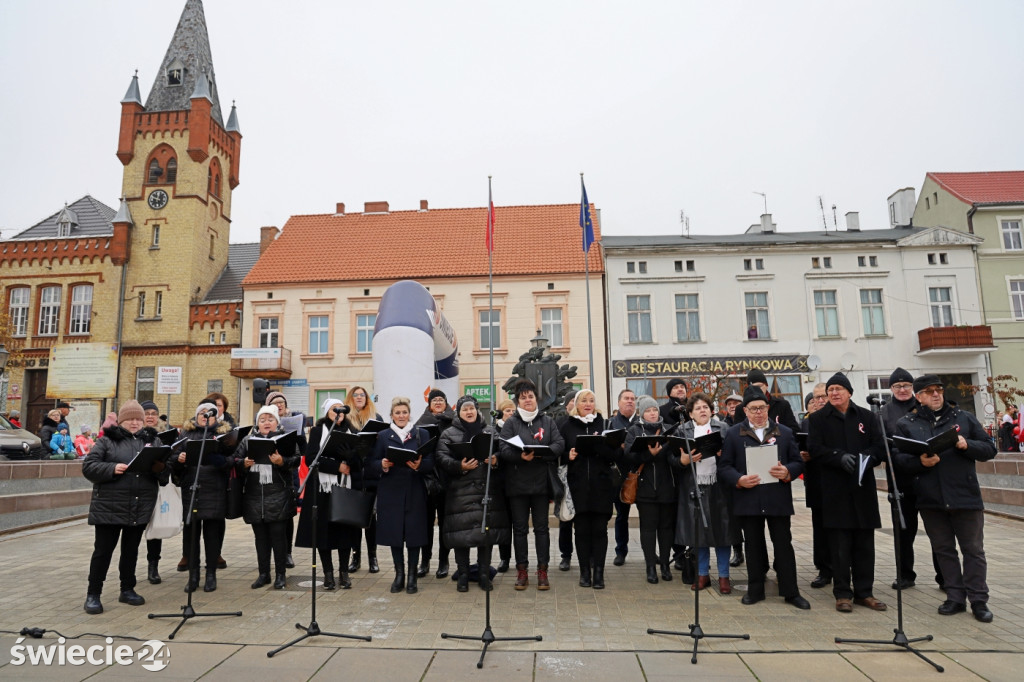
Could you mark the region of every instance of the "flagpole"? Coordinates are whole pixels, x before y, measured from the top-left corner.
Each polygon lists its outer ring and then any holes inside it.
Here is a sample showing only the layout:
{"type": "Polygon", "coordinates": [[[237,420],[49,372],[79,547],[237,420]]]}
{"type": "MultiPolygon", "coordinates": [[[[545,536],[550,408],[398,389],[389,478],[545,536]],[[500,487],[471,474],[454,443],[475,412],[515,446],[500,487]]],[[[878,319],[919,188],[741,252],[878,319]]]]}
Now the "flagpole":
{"type": "MultiPolygon", "coordinates": [[[[585,264],[585,279],[587,310],[587,320],[590,379],[590,390],[596,392],[596,386],[594,376],[594,360],[591,305],[589,275],[589,249],[586,243],[586,228],[584,227],[583,232],[583,236],[585,264]]],[[[581,187],[583,194],[583,200],[586,201],[583,173],[581,171],[581,187]]],[[[589,215],[589,205],[586,209],[589,215]]]]}
{"type": "Polygon", "coordinates": [[[491,412],[496,411],[498,401],[495,381],[493,330],[493,279],[494,213],[491,186],[492,176],[488,175],[488,228],[490,236],[488,252],[489,268],[489,328],[488,332],[489,348],[489,375],[491,398],[491,412]]]}

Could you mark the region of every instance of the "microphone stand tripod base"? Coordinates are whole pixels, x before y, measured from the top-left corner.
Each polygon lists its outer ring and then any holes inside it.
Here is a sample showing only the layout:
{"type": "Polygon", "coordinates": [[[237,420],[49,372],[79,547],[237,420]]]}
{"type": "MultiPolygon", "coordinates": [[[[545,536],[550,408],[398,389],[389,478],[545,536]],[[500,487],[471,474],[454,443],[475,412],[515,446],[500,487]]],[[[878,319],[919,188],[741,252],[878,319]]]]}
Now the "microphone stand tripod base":
{"type": "Polygon", "coordinates": [[[835,643],[880,644],[882,645],[889,644],[896,646],[917,656],[934,667],[938,673],[944,672],[944,668],[928,658],[921,652],[910,646],[913,643],[933,640],[933,636],[929,635],[913,638],[908,638],[904,632],[898,628],[894,628],[895,637],[890,641],[881,640],[847,639],[839,637],[834,638],[835,643]]]}

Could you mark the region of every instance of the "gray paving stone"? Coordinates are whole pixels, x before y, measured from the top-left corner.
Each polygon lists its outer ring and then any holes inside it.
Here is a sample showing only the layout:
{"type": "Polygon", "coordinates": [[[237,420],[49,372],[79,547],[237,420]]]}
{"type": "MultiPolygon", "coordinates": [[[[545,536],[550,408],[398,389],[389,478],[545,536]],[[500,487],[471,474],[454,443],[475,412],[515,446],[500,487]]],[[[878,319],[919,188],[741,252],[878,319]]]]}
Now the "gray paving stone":
{"type": "Polygon", "coordinates": [[[753,679],[751,672],[736,654],[707,654],[698,649],[698,663],[691,664],[691,652],[682,653],[642,652],[637,655],[646,680],[650,682],[667,682],[680,679],[711,679],[724,682],[741,680],[745,681],[753,679]]]}
{"type": "Polygon", "coordinates": [[[642,679],[642,671],[635,654],[630,652],[609,653],[591,652],[566,653],[538,652],[535,667],[535,680],[586,680],[590,682],[622,682],[628,680],[642,679]]]}
{"type": "Polygon", "coordinates": [[[500,649],[501,644],[495,643],[489,648],[484,660],[483,669],[477,669],[476,665],[480,657],[479,649],[483,646],[477,643],[477,651],[438,651],[423,678],[424,682],[460,680],[465,679],[496,679],[498,675],[503,682],[529,682],[533,681],[535,653],[529,652],[514,652],[500,649]]]}
{"type": "Polygon", "coordinates": [[[790,682],[795,679],[814,680],[829,680],[829,682],[863,682],[869,678],[841,656],[825,653],[802,653],[784,656],[769,654],[743,654],[739,657],[760,682],[790,682]]]}
{"type": "Polygon", "coordinates": [[[430,665],[435,653],[427,650],[385,651],[365,649],[349,649],[337,651],[320,669],[310,682],[322,682],[330,680],[359,680],[359,682],[393,682],[420,680],[430,665]]]}
{"type": "Polygon", "coordinates": [[[219,680],[255,682],[265,680],[271,680],[275,682],[303,681],[308,680],[336,653],[338,649],[313,646],[304,646],[300,645],[278,654],[273,658],[267,658],[267,652],[271,647],[250,646],[244,647],[227,658],[202,678],[205,681],[215,682],[219,680]]]}
{"type": "MultiPolygon", "coordinates": [[[[935,681],[938,674],[934,668],[910,652],[902,651],[884,651],[882,652],[844,653],[843,657],[872,680],[898,680],[902,682],[935,681]]],[[[952,680],[967,682],[977,682],[984,679],[939,652],[923,651],[926,656],[943,667],[944,671],[941,675],[942,682],[948,682],[952,680]]]]}
{"type": "MultiPolygon", "coordinates": [[[[994,682],[1018,682],[1024,675],[1024,653],[987,653],[959,652],[954,654],[948,654],[947,657],[963,667],[985,679],[994,682]]],[[[946,665],[941,660],[939,664],[946,665]]]]}

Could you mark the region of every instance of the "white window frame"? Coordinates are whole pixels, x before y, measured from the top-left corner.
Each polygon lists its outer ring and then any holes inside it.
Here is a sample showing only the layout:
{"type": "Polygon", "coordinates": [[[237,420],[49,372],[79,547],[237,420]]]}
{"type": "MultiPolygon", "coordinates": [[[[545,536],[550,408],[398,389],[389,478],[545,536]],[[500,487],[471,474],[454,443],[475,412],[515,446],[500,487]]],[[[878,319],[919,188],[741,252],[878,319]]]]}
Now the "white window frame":
{"type": "Polygon", "coordinates": [[[364,313],[356,313],[356,352],[362,354],[372,353],[372,347],[375,324],[377,314],[366,312],[364,313]],[[360,319],[362,318],[369,318],[368,320],[360,319]]]}
{"type": "Polygon", "coordinates": [[[676,343],[690,343],[703,341],[700,316],[700,298],[699,293],[694,292],[674,293],[675,313],[675,327],[676,343]],[[685,318],[684,328],[688,331],[684,339],[680,333],[680,315],[685,318]],[[696,338],[691,338],[689,333],[695,323],[696,327],[696,338]],[[692,307],[687,304],[693,303],[692,307]]]}
{"type": "Polygon", "coordinates": [[[1009,217],[1005,218],[999,217],[1000,231],[1000,246],[1003,251],[1019,251],[1024,250],[1024,219],[1017,217],[1009,217]]]}
{"type": "Polygon", "coordinates": [[[953,286],[949,285],[928,286],[929,323],[932,328],[944,327],[951,327],[956,324],[955,305],[955,294],[953,286]],[[944,291],[949,298],[943,301],[941,297],[944,291]]]}
{"type": "Polygon", "coordinates": [[[1008,289],[1010,300],[1010,311],[1014,320],[1020,321],[1024,321],[1024,278],[1008,278],[1008,289]]]}
{"type": "Polygon", "coordinates": [[[137,367],[135,379],[135,399],[141,402],[143,400],[152,400],[155,396],[155,367],[137,367]],[[148,385],[148,395],[143,393],[148,385]]]}
{"type": "Polygon", "coordinates": [[[141,319],[145,317],[146,292],[141,290],[138,294],[137,311],[137,318],[141,319]]]}
{"type": "Polygon", "coordinates": [[[276,316],[259,317],[258,343],[258,347],[263,348],[275,348],[280,347],[279,340],[279,332],[280,318],[276,316]],[[271,326],[271,320],[274,324],[271,326]]]}
{"type": "Polygon", "coordinates": [[[89,335],[91,331],[91,323],[93,288],[93,284],[80,284],[72,287],[71,310],[68,333],[74,335],[89,335]]]}
{"type": "Polygon", "coordinates": [[[653,297],[648,293],[635,293],[626,295],[625,309],[626,319],[626,344],[650,344],[655,342],[654,337],[654,333],[653,310],[651,302],[653,297]],[[630,310],[630,299],[638,299],[638,305],[640,298],[646,298],[647,307],[634,310],[630,310]],[[632,336],[632,327],[630,321],[633,315],[636,315],[637,338],[635,341],[632,336]],[[648,339],[643,338],[642,322],[645,313],[647,317],[648,339]]]}
{"type": "Polygon", "coordinates": [[[326,355],[330,353],[330,315],[309,315],[307,318],[307,354],[312,355],[326,355]],[[317,337],[316,350],[314,350],[314,335],[317,337]],[[316,326],[314,326],[314,320],[318,320],[316,326]]]}
{"type": "Polygon", "coordinates": [[[45,286],[40,291],[40,300],[38,330],[39,336],[56,336],[59,332],[62,286],[45,286]]]}
{"type": "Polygon", "coordinates": [[[744,320],[744,335],[747,340],[765,340],[772,339],[771,304],[771,298],[768,291],[743,291],[743,298],[744,320]],[[754,314],[754,320],[753,324],[757,330],[757,335],[756,339],[750,339],[749,334],[749,330],[752,325],[750,315],[752,311],[754,314]],[[764,295],[764,305],[760,305],[756,299],[753,305],[748,304],[748,296],[759,296],[764,295]],[[759,318],[758,312],[764,310],[764,323],[767,333],[762,333],[761,322],[759,318]]]}
{"type": "Polygon", "coordinates": [[[9,300],[9,320],[12,337],[27,337],[29,309],[30,309],[31,291],[30,287],[19,287],[10,289],[9,300]]]}
{"type": "Polygon", "coordinates": [[[501,348],[501,310],[497,309],[480,309],[477,316],[479,345],[480,349],[486,350],[492,348],[497,349],[501,348]]]}
{"type": "Polygon", "coordinates": [[[540,307],[541,331],[543,337],[548,339],[548,346],[554,348],[560,348],[564,347],[564,332],[563,307],[540,307]]]}
{"type": "Polygon", "coordinates": [[[154,301],[154,318],[162,318],[162,291],[156,291],[154,301]]]}
{"type": "Polygon", "coordinates": [[[817,338],[840,338],[838,302],[838,291],[833,289],[813,290],[816,334],[817,338]],[[827,300],[826,294],[831,294],[831,300],[827,300]]]}
{"type": "Polygon", "coordinates": [[[884,289],[872,287],[859,289],[858,294],[858,300],[860,304],[862,332],[865,337],[872,336],[888,336],[888,327],[885,312],[884,298],[885,299],[884,289]],[[873,324],[869,325],[866,314],[869,310],[873,310],[876,308],[880,310],[880,315],[882,330],[880,331],[875,330],[873,324]],[[880,300],[864,302],[864,292],[878,292],[880,300]]]}

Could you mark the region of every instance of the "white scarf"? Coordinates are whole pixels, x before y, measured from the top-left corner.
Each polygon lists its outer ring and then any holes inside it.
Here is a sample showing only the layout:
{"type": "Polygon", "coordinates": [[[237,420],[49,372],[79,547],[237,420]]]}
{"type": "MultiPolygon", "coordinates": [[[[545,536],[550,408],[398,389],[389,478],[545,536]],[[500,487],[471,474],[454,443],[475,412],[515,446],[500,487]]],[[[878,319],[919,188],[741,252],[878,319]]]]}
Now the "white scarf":
{"type": "Polygon", "coordinates": [[[253,464],[251,469],[259,474],[259,481],[261,485],[266,485],[272,483],[272,465],[268,464],[253,464]]]}
{"type": "Polygon", "coordinates": [[[415,425],[410,421],[404,428],[396,426],[393,422],[389,427],[398,435],[400,439],[403,443],[408,439],[411,432],[415,425]]]}
{"type": "Polygon", "coordinates": [[[591,413],[585,416],[575,415],[575,418],[586,424],[590,424],[595,420],[597,416],[596,411],[595,413],[591,413]]]}
{"type": "MultiPolygon", "coordinates": [[[[717,464],[714,457],[703,456],[696,464],[696,474],[698,485],[711,485],[717,482],[717,464]]],[[[706,435],[712,432],[711,422],[703,426],[694,424],[694,438],[706,435]]]]}
{"type": "Polygon", "coordinates": [[[526,411],[522,408],[516,407],[517,411],[522,420],[527,424],[531,424],[537,416],[539,412],[539,409],[531,412],[526,411]]]}

